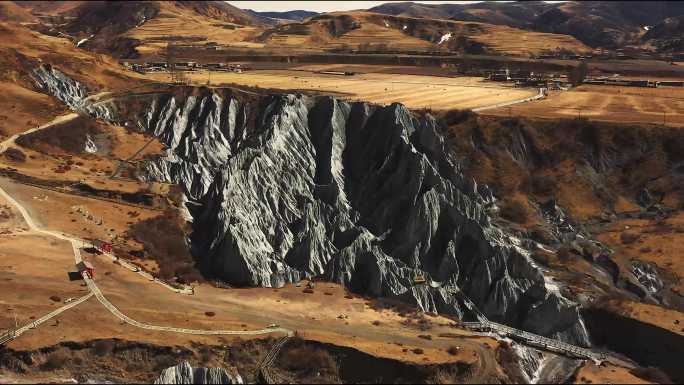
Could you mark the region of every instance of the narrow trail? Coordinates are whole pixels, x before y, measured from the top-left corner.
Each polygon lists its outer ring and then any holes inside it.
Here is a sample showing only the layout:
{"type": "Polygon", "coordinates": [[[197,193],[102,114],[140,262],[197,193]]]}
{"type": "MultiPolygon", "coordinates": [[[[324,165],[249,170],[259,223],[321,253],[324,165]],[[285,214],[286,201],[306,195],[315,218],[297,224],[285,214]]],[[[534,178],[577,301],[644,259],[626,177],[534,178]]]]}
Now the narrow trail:
{"type": "Polygon", "coordinates": [[[0,143],[0,153],[4,152],[10,147],[16,145],[16,141],[19,137],[43,130],[57,124],[64,123],[76,119],[80,115],[75,112],[71,112],[66,114],[58,116],[51,121],[42,125],[38,127],[33,128],[23,132],[15,134],[0,143]]]}
{"type": "MultiPolygon", "coordinates": [[[[71,112],[57,116],[51,121],[37,127],[15,134],[1,142],[0,143],[0,154],[6,151],[10,147],[16,145],[16,141],[19,137],[27,135],[46,129],[55,125],[67,122],[75,119],[82,115],[77,112],[71,112]]],[[[91,105],[95,106],[106,102],[110,99],[99,100],[102,97],[111,95],[111,92],[102,92],[88,96],[83,99],[83,103],[89,103],[92,101],[97,100],[91,105]]]]}
{"type": "MultiPolygon", "coordinates": [[[[247,331],[241,330],[209,330],[178,328],[167,326],[162,326],[145,323],[135,320],[129,317],[122,312],[107,299],[93,280],[86,273],[82,273],[83,277],[90,291],[106,309],[116,317],[128,324],[141,329],[185,334],[200,335],[264,335],[277,333],[281,333],[287,336],[293,336],[294,332],[288,329],[277,327],[272,327],[247,331]]],[[[36,224],[26,209],[4,190],[0,187],[0,195],[19,211],[30,230],[62,240],[70,242],[73,251],[75,263],[77,264],[82,261],[80,250],[80,246],[83,241],[79,239],[60,232],[42,229],[36,224]]],[[[58,314],[87,300],[91,296],[86,296],[77,301],[57,310],[58,314]]]]}
{"type": "Polygon", "coordinates": [[[43,323],[68,310],[86,301],[91,298],[94,294],[91,292],[84,296],[72,301],[66,305],[61,307],[46,315],[16,330],[15,333],[16,333],[15,338],[19,337],[20,335],[29,330],[36,328],[43,323]]]}
{"type": "MultiPolygon", "coordinates": [[[[56,316],[84,302],[94,295],[103,306],[116,317],[128,324],[142,329],[194,335],[263,335],[281,333],[287,336],[293,336],[294,332],[288,329],[277,327],[272,327],[248,331],[242,330],[209,330],[178,328],[148,324],[133,319],[124,314],[105,297],[95,282],[87,274],[83,273],[83,278],[90,290],[89,294],[74,301],[15,331],[14,338],[56,316]]],[[[18,210],[31,232],[47,235],[70,243],[72,248],[76,265],[83,260],[80,252],[80,247],[90,242],[61,232],[44,229],[38,226],[29,213],[27,209],[18,202],[8,193],[0,187],[0,195],[18,210]]],[[[46,129],[57,124],[64,123],[78,118],[80,114],[76,112],[71,112],[57,117],[44,125],[13,135],[0,143],[0,154],[4,153],[8,148],[16,144],[16,140],[22,136],[46,129]]],[[[157,283],[176,293],[187,294],[194,294],[193,290],[185,288],[179,289],[156,279],[149,274],[124,261],[117,261],[124,267],[139,274],[149,280],[157,283]]],[[[110,92],[101,92],[83,99],[84,103],[96,100],[92,105],[96,105],[107,101],[109,99],[97,100],[104,96],[109,96],[110,92]]],[[[116,256],[106,253],[109,258],[116,260],[116,256]]]]}

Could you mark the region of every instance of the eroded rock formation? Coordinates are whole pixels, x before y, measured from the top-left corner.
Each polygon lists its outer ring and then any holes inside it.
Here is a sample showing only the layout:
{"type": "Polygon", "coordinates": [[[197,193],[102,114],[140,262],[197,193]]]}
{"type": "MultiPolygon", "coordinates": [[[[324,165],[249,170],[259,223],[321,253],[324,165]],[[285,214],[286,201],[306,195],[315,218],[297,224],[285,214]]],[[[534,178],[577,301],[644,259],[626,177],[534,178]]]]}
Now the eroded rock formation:
{"type": "Polygon", "coordinates": [[[224,369],[220,368],[193,368],[186,360],[180,364],[163,370],[159,377],[155,380],[154,384],[210,384],[214,385],[225,384],[243,384],[244,382],[239,374],[233,375],[224,369]]]}
{"type": "Polygon", "coordinates": [[[234,284],[275,287],[307,277],[319,276],[348,286],[354,291],[374,296],[394,297],[415,303],[424,310],[467,316],[467,311],[453,290],[459,290],[472,300],[490,319],[581,345],[590,345],[576,304],[563,297],[528,256],[535,242],[517,239],[491,224],[487,211],[495,200],[488,188],[464,177],[432,116],[418,117],[401,105],[379,106],[362,103],[347,103],[334,98],[281,95],[248,98],[238,91],[192,89],[144,96],[132,103],[129,98],[98,106],[97,116],[115,117],[118,122],[155,135],[168,147],[167,156],[147,164],[141,178],[176,183],[184,187],[193,228],[189,244],[205,272],[234,284]],[[415,276],[424,276],[428,284],[416,284],[415,276]]]}

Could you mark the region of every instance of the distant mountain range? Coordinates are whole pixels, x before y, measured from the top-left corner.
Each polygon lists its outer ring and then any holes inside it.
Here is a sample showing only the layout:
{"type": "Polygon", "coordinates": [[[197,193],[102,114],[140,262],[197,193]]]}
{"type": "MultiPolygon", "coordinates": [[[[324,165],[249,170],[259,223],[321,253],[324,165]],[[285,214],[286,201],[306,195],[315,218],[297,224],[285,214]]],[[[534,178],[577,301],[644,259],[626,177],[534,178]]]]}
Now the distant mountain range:
{"type": "Polygon", "coordinates": [[[386,3],[368,10],[322,14],[306,10],[296,10],[281,12],[260,12],[237,8],[224,1],[17,1],[0,3],[0,21],[32,23],[35,30],[56,36],[68,36],[80,48],[109,54],[123,59],[139,56],[141,44],[149,52],[155,52],[171,41],[207,45],[254,44],[277,48],[288,47],[326,49],[366,49],[422,51],[441,50],[471,53],[496,53],[508,55],[527,56],[551,50],[563,49],[576,53],[587,52],[597,47],[612,49],[630,47],[645,48],[660,52],[684,52],[684,2],[652,1],[600,1],[549,3],[540,1],[528,2],[486,2],[467,4],[386,3]]]}

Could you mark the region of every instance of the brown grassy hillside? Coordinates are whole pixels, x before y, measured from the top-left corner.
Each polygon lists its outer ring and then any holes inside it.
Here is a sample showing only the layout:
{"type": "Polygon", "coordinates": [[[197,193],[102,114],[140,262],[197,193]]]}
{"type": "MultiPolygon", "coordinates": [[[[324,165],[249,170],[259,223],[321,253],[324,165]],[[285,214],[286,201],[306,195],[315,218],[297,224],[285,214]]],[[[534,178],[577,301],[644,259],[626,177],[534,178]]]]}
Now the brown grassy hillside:
{"type": "Polygon", "coordinates": [[[36,89],[30,77],[30,71],[41,63],[50,64],[85,84],[94,91],[105,87],[110,90],[127,89],[139,84],[141,80],[133,80],[136,74],[126,71],[113,59],[76,48],[71,41],[34,32],[19,24],[13,23],[1,23],[0,32],[4,38],[0,40],[0,83],[4,92],[0,95],[0,136],[6,136],[46,122],[65,110],[65,106],[36,89]]]}
{"type": "Polygon", "coordinates": [[[290,23],[267,30],[259,36],[258,41],[265,43],[267,47],[304,47],[324,49],[346,48],[361,49],[419,51],[434,50],[477,53],[488,52],[519,55],[528,55],[559,47],[578,52],[586,52],[588,47],[571,37],[560,35],[530,32],[510,27],[473,22],[466,22],[385,15],[367,12],[337,12],[314,17],[301,23],[290,23]]]}

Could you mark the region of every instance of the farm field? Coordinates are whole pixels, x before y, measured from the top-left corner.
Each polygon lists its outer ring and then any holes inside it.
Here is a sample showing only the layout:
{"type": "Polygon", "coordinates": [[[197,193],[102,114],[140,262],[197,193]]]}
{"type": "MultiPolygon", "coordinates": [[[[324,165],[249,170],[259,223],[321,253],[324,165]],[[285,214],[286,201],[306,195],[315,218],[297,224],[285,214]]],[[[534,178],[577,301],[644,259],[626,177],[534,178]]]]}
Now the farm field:
{"type": "MultiPolygon", "coordinates": [[[[362,100],[380,104],[388,104],[398,102],[415,109],[426,108],[437,110],[477,108],[525,98],[536,94],[537,90],[515,88],[484,82],[481,78],[471,77],[443,77],[412,75],[403,75],[400,80],[390,74],[371,73],[352,76],[329,75],[294,71],[275,70],[271,71],[253,71],[240,74],[224,72],[198,72],[188,74],[192,84],[206,84],[209,79],[212,85],[220,85],[235,84],[285,90],[304,90],[330,94],[353,100],[362,100]]],[[[153,73],[148,76],[154,80],[163,81],[168,80],[168,73],[153,73]]]]}
{"type": "Polygon", "coordinates": [[[485,111],[489,115],[516,115],[547,118],[568,118],[581,117],[595,120],[631,123],[663,124],[663,120],[669,126],[684,126],[684,88],[649,88],[584,85],[569,91],[554,91],[549,93],[549,97],[541,101],[485,111]]]}

